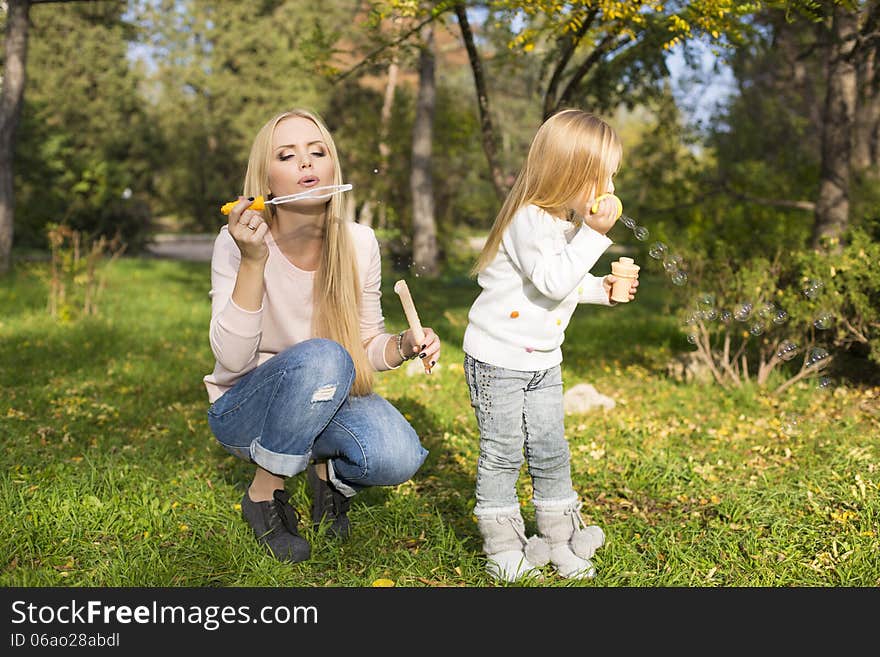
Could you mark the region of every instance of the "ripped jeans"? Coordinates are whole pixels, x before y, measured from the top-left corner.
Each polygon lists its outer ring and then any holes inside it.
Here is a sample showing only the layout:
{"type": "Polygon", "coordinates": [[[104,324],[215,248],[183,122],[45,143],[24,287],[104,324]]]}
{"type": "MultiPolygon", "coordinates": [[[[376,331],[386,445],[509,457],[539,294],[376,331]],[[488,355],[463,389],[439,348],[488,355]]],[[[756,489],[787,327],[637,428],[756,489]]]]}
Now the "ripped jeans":
{"type": "Polygon", "coordinates": [[[412,478],[428,454],[408,421],[387,401],[375,393],[364,396],[348,396],[354,377],[354,368],[350,355],[342,346],[331,340],[316,338],[299,343],[278,354],[246,374],[209,407],[208,414],[209,425],[220,445],[233,454],[279,476],[292,476],[306,469],[311,459],[327,460],[329,478],[340,492],[349,496],[368,486],[399,484],[412,478]]]}

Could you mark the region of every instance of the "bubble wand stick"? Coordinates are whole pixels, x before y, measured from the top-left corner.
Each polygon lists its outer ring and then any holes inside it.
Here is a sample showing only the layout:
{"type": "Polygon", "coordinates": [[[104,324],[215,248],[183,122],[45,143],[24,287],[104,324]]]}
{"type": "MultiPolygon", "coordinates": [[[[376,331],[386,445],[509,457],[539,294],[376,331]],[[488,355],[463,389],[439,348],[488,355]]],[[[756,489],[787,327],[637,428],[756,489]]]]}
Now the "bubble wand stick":
{"type": "MultiPolygon", "coordinates": [[[[266,205],[278,205],[299,200],[308,199],[318,199],[329,198],[336,194],[351,190],[353,184],[342,184],[340,185],[328,185],[316,187],[298,193],[266,199],[262,196],[255,197],[248,209],[260,211],[264,209],[266,205]]],[[[222,214],[227,215],[238,201],[230,201],[222,206],[220,210],[222,214]]]]}
{"type": "MultiPolygon", "coordinates": [[[[400,298],[409,326],[413,333],[413,335],[419,345],[423,344],[425,337],[423,329],[409,291],[407,283],[403,280],[398,280],[394,286],[394,290],[400,298]]],[[[431,368],[428,362],[423,363],[426,373],[431,374],[431,368]]]]}

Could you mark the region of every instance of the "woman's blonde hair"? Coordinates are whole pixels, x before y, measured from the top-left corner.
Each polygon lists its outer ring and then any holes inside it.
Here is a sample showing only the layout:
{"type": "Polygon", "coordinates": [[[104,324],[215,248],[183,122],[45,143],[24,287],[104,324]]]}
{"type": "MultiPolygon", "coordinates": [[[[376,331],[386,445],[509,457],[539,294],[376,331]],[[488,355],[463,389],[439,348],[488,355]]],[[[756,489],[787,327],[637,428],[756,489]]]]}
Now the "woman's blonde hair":
{"type": "MultiPolygon", "coordinates": [[[[344,198],[338,194],[329,198],[326,206],[321,257],[314,284],[313,332],[317,336],[334,340],[346,348],[353,360],[356,373],[351,395],[366,395],[372,391],[373,369],[368,359],[360,334],[361,289],[354,246],[344,218],[344,198]]],[[[268,121],[257,134],[252,145],[245,177],[243,194],[247,197],[270,194],[268,171],[273,157],[272,141],[277,125],[284,120],[293,117],[308,119],[316,125],[328,150],[334,166],[333,180],[328,184],[342,184],[343,180],[335,143],[326,125],[317,114],[303,109],[293,109],[279,114],[268,121]]],[[[263,212],[264,220],[271,225],[276,211],[273,205],[267,205],[263,212]]]]}
{"type": "Polygon", "coordinates": [[[471,273],[476,275],[488,266],[497,254],[504,232],[519,209],[527,205],[535,205],[558,217],[568,217],[571,204],[580,194],[596,190],[600,182],[608,179],[620,162],[622,151],[620,139],[612,127],[595,115],[576,109],[565,109],[551,116],[538,129],[531,143],[525,163],[520,171],[495,220],[482,251],[471,273]]]}

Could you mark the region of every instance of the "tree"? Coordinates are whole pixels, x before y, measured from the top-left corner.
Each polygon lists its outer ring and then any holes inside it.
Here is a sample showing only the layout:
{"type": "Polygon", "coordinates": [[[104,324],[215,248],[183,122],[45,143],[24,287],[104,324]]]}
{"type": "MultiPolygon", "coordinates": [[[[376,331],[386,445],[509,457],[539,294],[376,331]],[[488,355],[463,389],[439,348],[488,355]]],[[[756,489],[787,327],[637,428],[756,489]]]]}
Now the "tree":
{"type": "Polygon", "coordinates": [[[6,17],[4,70],[2,88],[0,92],[0,274],[7,272],[11,265],[11,252],[14,234],[15,216],[14,177],[14,154],[27,77],[26,75],[30,10],[33,5],[41,4],[79,2],[92,2],[96,0],[8,0],[6,17]]]}
{"type": "Polygon", "coordinates": [[[876,136],[880,130],[876,72],[873,66],[877,53],[878,2],[846,2],[839,0],[833,4],[778,2],[769,4],[753,16],[754,31],[748,47],[738,50],[732,60],[735,74],[740,81],[740,95],[730,107],[727,119],[721,123],[715,139],[719,147],[719,178],[730,196],[753,203],[754,212],[761,213],[761,207],[797,207],[813,216],[805,235],[812,248],[837,248],[850,225],[853,173],[869,173],[876,163],[876,136]]]}
{"type": "Polygon", "coordinates": [[[422,28],[422,46],[419,61],[419,87],[416,105],[416,115],[413,129],[412,150],[412,171],[410,180],[413,202],[413,265],[417,272],[434,277],[438,272],[438,251],[436,235],[435,207],[432,174],[432,154],[433,126],[436,98],[435,67],[433,26],[429,24],[422,28]]]}
{"type": "Polygon", "coordinates": [[[504,179],[504,174],[497,157],[498,145],[498,138],[490,108],[489,93],[483,70],[483,65],[475,41],[464,3],[456,3],[454,9],[465,46],[473,75],[480,117],[482,143],[489,167],[490,175],[496,195],[499,201],[503,201],[507,186],[504,179]]]}
{"type": "Polygon", "coordinates": [[[14,230],[14,149],[26,79],[27,39],[29,22],[28,16],[31,3],[27,0],[8,0],[6,21],[4,74],[0,96],[0,274],[7,272],[11,264],[11,252],[14,230]]]}
{"type": "Polygon", "coordinates": [[[852,146],[852,131],[854,126],[856,95],[856,65],[853,57],[858,36],[858,17],[855,12],[836,4],[831,13],[828,34],[830,41],[826,53],[827,86],[823,111],[820,182],[815,214],[812,241],[813,248],[820,248],[824,239],[839,243],[849,221],[849,195],[852,146]]]}

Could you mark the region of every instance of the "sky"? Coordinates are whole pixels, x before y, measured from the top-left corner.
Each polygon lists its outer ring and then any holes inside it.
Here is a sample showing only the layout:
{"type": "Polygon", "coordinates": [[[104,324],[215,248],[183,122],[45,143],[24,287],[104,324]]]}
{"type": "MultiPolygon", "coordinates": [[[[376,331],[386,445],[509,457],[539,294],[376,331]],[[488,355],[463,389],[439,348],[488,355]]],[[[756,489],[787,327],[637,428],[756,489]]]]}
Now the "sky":
{"type": "Polygon", "coordinates": [[[731,70],[706,44],[695,44],[699,54],[699,71],[696,77],[704,82],[696,83],[693,80],[695,73],[685,61],[681,47],[674,48],[667,57],[667,65],[670,71],[673,93],[679,106],[689,124],[698,125],[709,121],[717,105],[723,102],[736,91],[735,79],[731,70]]]}
{"type": "MultiPolygon", "coordinates": [[[[670,51],[667,57],[667,64],[670,71],[673,93],[686,121],[696,127],[709,122],[716,107],[735,91],[735,80],[729,67],[723,64],[718,56],[713,53],[711,45],[699,42],[691,42],[691,48],[699,53],[699,71],[695,73],[685,61],[682,46],[677,46],[670,51]]],[[[153,65],[151,48],[143,44],[131,44],[128,55],[131,60],[141,59],[149,68],[153,65]]],[[[480,10],[470,10],[476,20],[481,20],[480,10]]]]}

